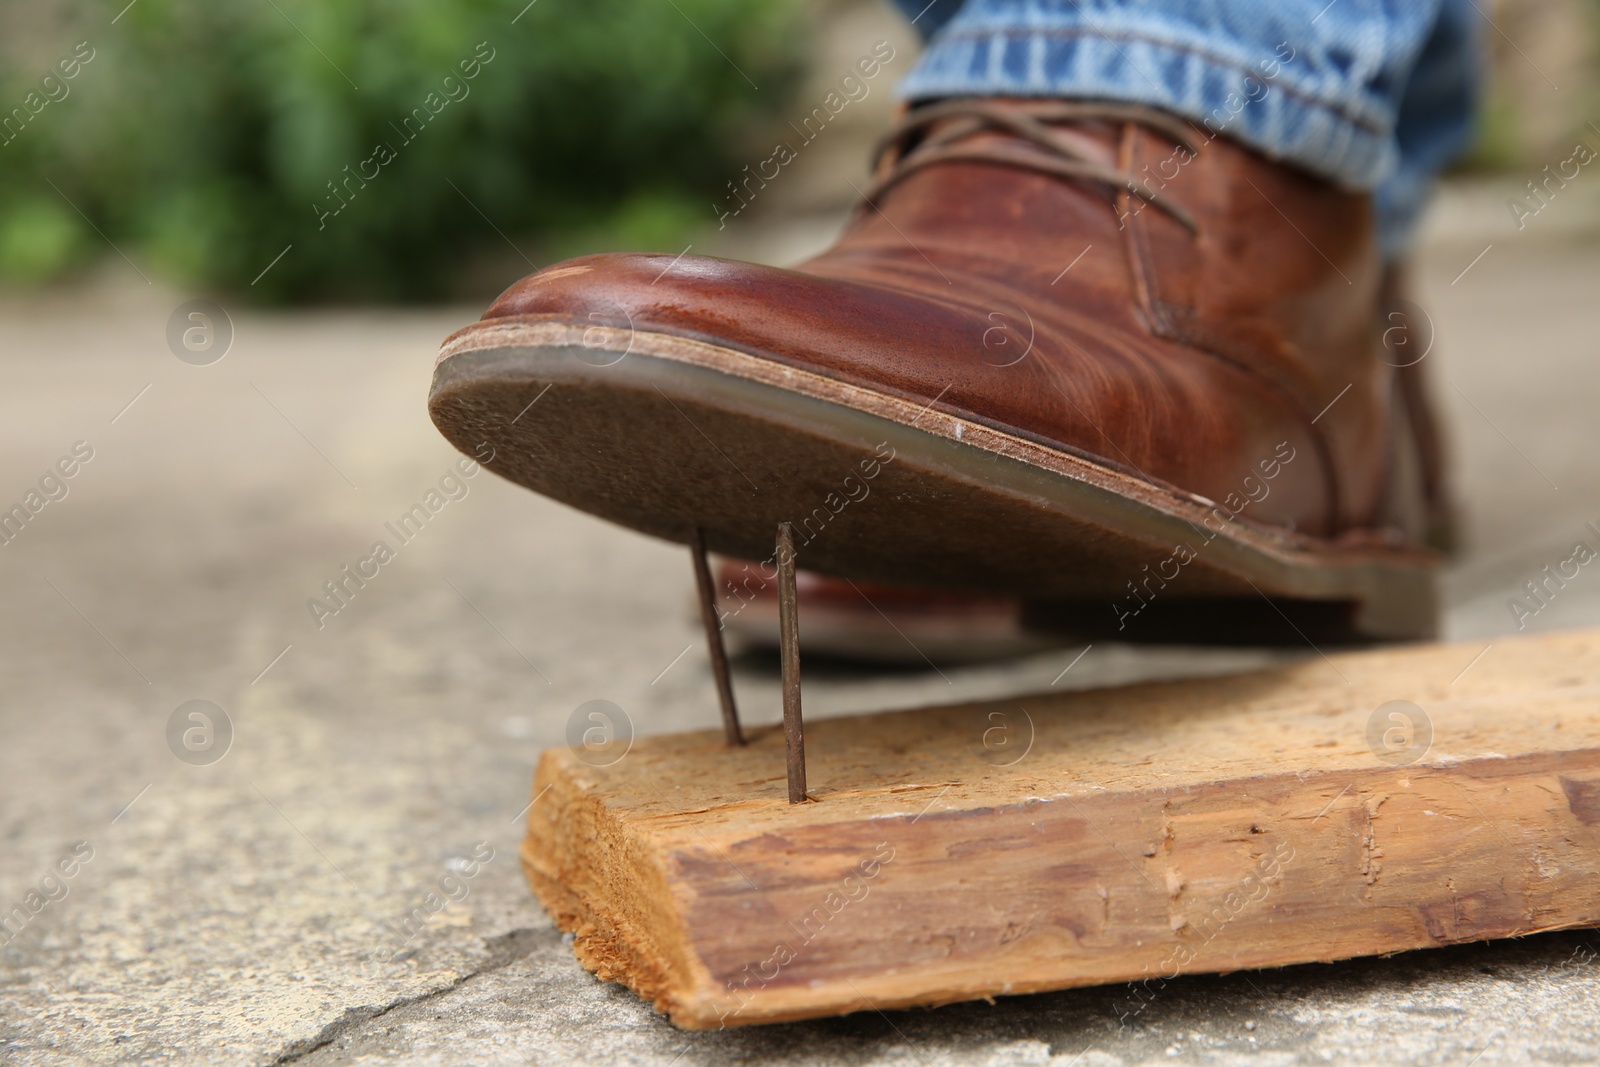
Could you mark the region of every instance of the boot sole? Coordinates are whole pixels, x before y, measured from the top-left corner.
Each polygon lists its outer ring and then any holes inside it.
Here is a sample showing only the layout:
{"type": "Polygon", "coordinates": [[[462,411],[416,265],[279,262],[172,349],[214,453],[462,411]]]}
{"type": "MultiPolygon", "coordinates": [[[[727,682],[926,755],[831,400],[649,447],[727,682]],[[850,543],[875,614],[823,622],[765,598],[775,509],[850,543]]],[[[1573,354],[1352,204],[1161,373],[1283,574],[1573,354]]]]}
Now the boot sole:
{"type": "Polygon", "coordinates": [[[512,318],[477,324],[452,335],[441,351],[429,398],[436,427],[457,447],[517,484],[629,528],[683,544],[698,525],[712,551],[745,559],[771,560],[777,524],[792,523],[801,566],[823,573],[887,583],[956,588],[1063,603],[1066,617],[1101,618],[1106,632],[1119,633],[1149,605],[1203,638],[1218,622],[1205,614],[1206,601],[1260,614],[1285,633],[1304,618],[1325,639],[1420,639],[1435,631],[1434,552],[1377,538],[1337,543],[1228,517],[1213,502],[996,428],[714,344],[672,335],[512,318]]]}

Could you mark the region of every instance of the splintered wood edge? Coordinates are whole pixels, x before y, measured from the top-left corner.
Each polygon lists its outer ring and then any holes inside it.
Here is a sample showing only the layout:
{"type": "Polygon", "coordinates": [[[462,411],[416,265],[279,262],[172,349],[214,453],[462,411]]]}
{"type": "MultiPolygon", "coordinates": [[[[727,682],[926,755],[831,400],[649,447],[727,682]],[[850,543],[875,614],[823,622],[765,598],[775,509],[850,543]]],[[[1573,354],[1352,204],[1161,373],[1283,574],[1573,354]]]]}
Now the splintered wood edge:
{"type": "MultiPolygon", "coordinates": [[[[983,767],[961,784],[938,766],[963,755],[949,738],[960,707],[817,722],[810,732],[823,761],[848,765],[847,787],[796,809],[782,803],[782,734],[755,730],[746,750],[721,749],[714,731],[642,739],[623,766],[595,769],[561,748],[541,756],[522,859],[529,881],[560,927],[573,933],[577,958],[600,978],[623,982],[683,1027],[706,1028],[1151,978],[1183,944],[1190,917],[1204,924],[1244,855],[1301,855],[1312,875],[1233,922],[1226,953],[1206,939],[1185,974],[1311,962],[1600,922],[1600,886],[1570,872],[1593,871],[1600,829],[1600,713],[1592,710],[1599,632],[1502,641],[1501,658],[1464,691],[1447,722],[1477,750],[1415,765],[1386,766],[1327,746],[1328,691],[1347,691],[1319,661],[1204,682],[1147,685],[1052,697],[1073,707],[1165,719],[1151,707],[1184,694],[1230,712],[1210,734],[1213,749],[1229,747],[1228,731],[1267,725],[1249,706],[1288,706],[1283,723],[1303,720],[1304,732],[1249,774],[1236,764],[1209,780],[1195,777],[1197,763],[1172,776],[1125,773],[1113,788],[1096,790],[1058,759],[1030,779],[1006,779],[983,767]],[[753,876],[803,918],[808,897],[840,877],[828,856],[870,852],[871,842],[892,833],[901,850],[885,907],[856,937],[940,938],[970,922],[965,916],[904,917],[921,905],[916,886],[959,888],[970,869],[1001,880],[1006,855],[958,859],[950,847],[1009,835],[1054,809],[1049,855],[1079,860],[1076,882],[1048,883],[1023,862],[1023,888],[1100,893],[1105,913],[1098,943],[1047,940],[1016,953],[1002,936],[975,955],[878,962],[850,945],[827,945],[828,966],[730,999],[726,941],[747,953],[769,931],[735,910],[753,876]],[[1175,825],[1183,825],[1181,863],[1165,856],[1164,892],[1123,850],[1165,835],[1169,853],[1175,825]],[[1452,826],[1475,818],[1494,823],[1492,835],[1452,826]],[[947,790],[946,806],[916,827],[919,818],[947,790]],[[1381,807],[1392,800],[1383,841],[1377,844],[1381,807]],[[936,749],[921,765],[905,757],[936,749]],[[1529,684],[1542,666],[1543,691],[1529,684]]],[[[1373,692],[1437,694],[1480,647],[1474,644],[1345,654],[1334,658],[1358,688],[1388,673],[1373,692]]],[[[1050,716],[1043,735],[1091,731],[1093,715],[1050,716]]],[[[1142,762],[1101,743],[1103,768],[1142,762]]],[[[1350,733],[1346,712],[1334,736],[1350,733]]]]}
{"type": "Polygon", "coordinates": [[[692,951],[660,850],[609,811],[604,798],[578,773],[584,765],[562,766],[569,756],[564,750],[547,750],[538,761],[534,785],[536,800],[528,814],[529,831],[521,846],[521,861],[527,880],[560,929],[573,935],[573,951],[582,965],[602,980],[622,982],[664,1014],[678,1016],[685,1008],[670,995],[688,974],[709,985],[712,976],[692,951]],[[581,841],[581,851],[565,847],[581,841]]]}

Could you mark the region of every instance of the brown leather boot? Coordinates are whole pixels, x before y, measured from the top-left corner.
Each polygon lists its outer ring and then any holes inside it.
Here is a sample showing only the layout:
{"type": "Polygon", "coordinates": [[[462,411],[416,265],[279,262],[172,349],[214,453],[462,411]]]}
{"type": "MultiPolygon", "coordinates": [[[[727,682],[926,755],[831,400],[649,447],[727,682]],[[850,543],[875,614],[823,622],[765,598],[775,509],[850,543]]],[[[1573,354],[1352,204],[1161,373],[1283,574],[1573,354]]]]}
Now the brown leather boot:
{"type": "Polygon", "coordinates": [[[614,254],[571,259],[524,278],[443,346],[430,398],[433,421],[462,450],[495,449],[489,468],[537,491],[632,528],[683,543],[697,525],[714,551],[751,559],[770,559],[777,524],[793,523],[802,567],[857,579],[977,591],[1064,603],[1112,634],[1134,637],[1147,622],[1202,636],[1253,612],[1276,632],[1314,620],[1319,632],[1382,638],[1424,637],[1434,631],[1433,554],[1420,544],[1429,515],[1415,470],[1418,447],[1382,339],[1381,273],[1368,200],[1157,111],[1115,104],[959,98],[911,111],[886,141],[875,180],[835,247],[791,270],[700,257],[614,254]]]}

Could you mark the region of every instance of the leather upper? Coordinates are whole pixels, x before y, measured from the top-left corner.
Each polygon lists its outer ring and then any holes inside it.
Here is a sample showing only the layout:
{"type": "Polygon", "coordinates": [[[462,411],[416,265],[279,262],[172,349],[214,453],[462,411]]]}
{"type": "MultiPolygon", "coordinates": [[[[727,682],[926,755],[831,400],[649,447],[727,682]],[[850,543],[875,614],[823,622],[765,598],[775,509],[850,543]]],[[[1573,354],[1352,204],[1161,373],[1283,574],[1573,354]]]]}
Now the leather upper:
{"type": "MultiPolygon", "coordinates": [[[[1134,121],[1082,121],[1064,130],[1079,152],[1135,176],[1189,216],[1193,225],[1128,190],[1019,167],[964,159],[915,168],[860,207],[832,249],[790,270],[702,257],[612,254],[573,259],[524,278],[496,301],[484,318],[523,316],[662,332],[704,340],[943,409],[1220,502],[1248,497],[1266,465],[1294,450],[1266,496],[1250,503],[1247,518],[1326,537],[1381,527],[1391,511],[1392,368],[1379,359],[1381,266],[1367,200],[1192,126],[1191,152],[1161,130],[1134,121]]],[[[977,129],[957,142],[981,153],[990,144],[1014,155],[1036,149],[1003,131],[977,129]]]]}

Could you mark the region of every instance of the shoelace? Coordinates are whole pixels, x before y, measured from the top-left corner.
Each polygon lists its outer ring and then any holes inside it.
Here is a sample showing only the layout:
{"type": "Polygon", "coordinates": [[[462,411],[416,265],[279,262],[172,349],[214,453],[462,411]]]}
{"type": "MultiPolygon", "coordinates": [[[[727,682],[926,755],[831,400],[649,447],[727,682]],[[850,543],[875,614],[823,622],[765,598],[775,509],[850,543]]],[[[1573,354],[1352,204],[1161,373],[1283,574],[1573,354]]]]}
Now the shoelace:
{"type": "Polygon", "coordinates": [[[1181,120],[1139,105],[1104,102],[1051,101],[1002,106],[986,100],[962,98],[916,108],[908,113],[876,146],[876,176],[862,198],[869,203],[909,175],[928,166],[952,162],[972,162],[1035,171],[1069,179],[1101,183],[1125,191],[1164,212],[1193,233],[1197,227],[1189,212],[1133,175],[1089,158],[1078,145],[1060,137],[1048,124],[1092,120],[1134,122],[1157,130],[1192,153],[1197,150],[1190,140],[1192,132],[1181,120]],[[998,142],[971,146],[955,143],[987,130],[1006,131],[1043,151],[998,142]]]}

